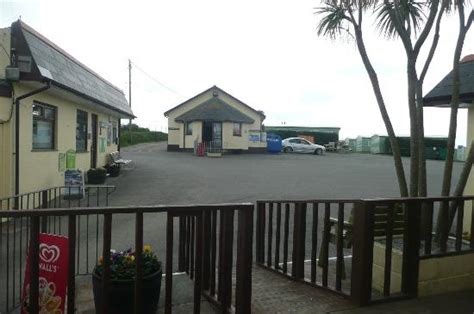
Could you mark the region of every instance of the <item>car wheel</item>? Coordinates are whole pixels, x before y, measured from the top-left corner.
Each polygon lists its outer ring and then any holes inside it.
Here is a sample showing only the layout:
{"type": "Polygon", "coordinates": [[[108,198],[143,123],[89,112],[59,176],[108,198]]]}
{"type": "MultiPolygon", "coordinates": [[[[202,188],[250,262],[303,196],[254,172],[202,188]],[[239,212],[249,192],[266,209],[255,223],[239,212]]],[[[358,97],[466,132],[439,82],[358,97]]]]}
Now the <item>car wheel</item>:
{"type": "Polygon", "coordinates": [[[321,148],[317,148],[314,152],[315,155],[322,155],[323,153],[322,149],[321,148]]]}
{"type": "Polygon", "coordinates": [[[290,147],[284,147],[283,152],[288,153],[293,151],[294,150],[290,147]]]}

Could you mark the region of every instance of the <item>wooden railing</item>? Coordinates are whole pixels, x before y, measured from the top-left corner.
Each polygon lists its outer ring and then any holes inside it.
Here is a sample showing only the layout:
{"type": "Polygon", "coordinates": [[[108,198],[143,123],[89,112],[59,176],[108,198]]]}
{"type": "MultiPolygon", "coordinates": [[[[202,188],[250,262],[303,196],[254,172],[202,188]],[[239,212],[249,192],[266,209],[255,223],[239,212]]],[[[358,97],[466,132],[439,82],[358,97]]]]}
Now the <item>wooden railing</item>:
{"type": "Polygon", "coordinates": [[[352,255],[351,248],[344,249],[343,244],[344,221],[349,219],[351,209],[358,200],[349,200],[321,199],[298,201],[291,200],[275,201],[257,201],[256,241],[256,258],[257,264],[276,271],[287,276],[314,286],[326,288],[346,296],[350,295],[344,257],[352,255]],[[331,231],[338,231],[337,241],[331,241],[331,231]],[[331,213],[335,214],[338,222],[331,221],[331,213]],[[319,265],[322,271],[317,271],[319,265]]]}
{"type": "MultiPolygon", "coordinates": [[[[38,309],[39,278],[39,235],[41,228],[41,220],[46,218],[63,217],[67,222],[67,235],[69,239],[67,313],[74,313],[76,306],[75,293],[76,255],[78,216],[102,215],[102,253],[104,264],[102,292],[107,297],[110,286],[110,254],[112,240],[112,220],[114,215],[130,214],[134,216],[135,224],[135,251],[139,256],[143,246],[144,232],[144,215],[164,213],[167,217],[166,232],[165,287],[165,313],[172,313],[173,254],[175,242],[174,221],[179,220],[178,241],[178,268],[189,273],[194,282],[194,313],[200,313],[201,294],[205,295],[224,312],[249,313],[251,303],[253,204],[220,204],[216,205],[121,207],[100,207],[57,209],[20,210],[0,211],[0,219],[19,220],[28,219],[30,263],[30,312],[37,313],[38,309]],[[232,280],[235,259],[235,291],[232,280]],[[237,216],[236,229],[234,231],[234,216],[237,216]]],[[[142,285],[142,259],[136,259],[136,289],[142,285]]],[[[135,312],[139,313],[144,301],[135,290],[135,312]]],[[[106,297],[100,313],[108,313],[111,300],[106,297]]]]}
{"type": "Polygon", "coordinates": [[[473,206],[474,195],[463,197],[444,197],[349,200],[335,199],[303,200],[266,200],[257,202],[256,245],[256,260],[258,265],[277,272],[295,280],[326,289],[346,296],[359,305],[365,305],[377,302],[417,296],[419,263],[421,259],[426,259],[470,253],[474,253],[474,214],[470,217],[468,233],[472,236],[469,240],[463,239],[464,209],[467,205],[473,206]],[[399,290],[393,288],[395,267],[392,263],[394,253],[398,254],[401,261],[401,281],[399,290]],[[374,263],[379,263],[381,259],[383,264],[376,266],[382,270],[380,288],[374,281],[374,263]],[[378,260],[374,262],[374,252],[379,256],[378,260]],[[438,213],[441,220],[437,221],[438,213]]]}
{"type": "MultiPolygon", "coordinates": [[[[21,295],[30,231],[30,218],[27,216],[14,219],[0,218],[0,312],[10,312],[21,302],[21,295]]],[[[115,187],[106,185],[86,185],[82,191],[83,195],[79,198],[75,187],[67,187],[63,186],[34,191],[0,199],[0,213],[7,211],[28,211],[51,208],[59,208],[105,206],[109,206],[109,195],[115,191],[115,187]]],[[[77,237],[76,253],[76,275],[89,273],[92,266],[92,260],[97,260],[99,252],[99,224],[101,223],[99,215],[92,216],[88,215],[77,216],[77,233],[83,237],[77,237]]],[[[68,220],[60,216],[45,216],[40,219],[40,230],[44,233],[67,235],[68,220]]]]}

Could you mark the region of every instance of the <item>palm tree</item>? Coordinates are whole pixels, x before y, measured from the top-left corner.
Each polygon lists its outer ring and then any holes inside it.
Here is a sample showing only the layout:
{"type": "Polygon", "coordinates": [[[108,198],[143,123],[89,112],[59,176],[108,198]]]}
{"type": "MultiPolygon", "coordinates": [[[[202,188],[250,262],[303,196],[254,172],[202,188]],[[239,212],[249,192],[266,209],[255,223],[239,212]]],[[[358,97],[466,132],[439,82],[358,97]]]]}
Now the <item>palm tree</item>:
{"type": "Polygon", "coordinates": [[[320,36],[326,36],[334,40],[339,37],[345,35],[355,39],[359,53],[372,85],[373,91],[384,123],[386,128],[393,154],[395,168],[397,176],[400,193],[402,197],[408,196],[407,183],[401,158],[399,145],[387,110],[380,86],[377,74],[368,56],[364,41],[362,29],[363,15],[366,10],[372,8],[377,1],[336,1],[323,1],[324,5],[316,10],[316,14],[321,15],[322,17],[317,27],[317,34],[320,36]]]}

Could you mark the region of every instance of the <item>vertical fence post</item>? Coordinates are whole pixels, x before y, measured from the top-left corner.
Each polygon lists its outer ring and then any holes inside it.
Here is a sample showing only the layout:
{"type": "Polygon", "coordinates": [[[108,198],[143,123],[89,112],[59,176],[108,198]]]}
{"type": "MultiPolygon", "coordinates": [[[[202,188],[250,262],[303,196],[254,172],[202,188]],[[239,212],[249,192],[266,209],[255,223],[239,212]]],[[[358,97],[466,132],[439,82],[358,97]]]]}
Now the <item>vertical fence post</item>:
{"type": "Polygon", "coordinates": [[[142,256],[143,250],[143,212],[136,212],[135,237],[135,252],[136,266],[135,270],[136,276],[135,275],[134,300],[134,313],[138,314],[142,312],[142,301],[143,301],[141,293],[142,293],[143,279],[143,260],[142,256]]]}
{"type": "MultiPolygon", "coordinates": [[[[41,207],[42,209],[46,209],[49,207],[48,204],[48,195],[47,190],[45,190],[41,192],[41,207]]],[[[41,218],[41,231],[42,233],[46,233],[47,231],[47,220],[48,220],[47,216],[45,216],[41,218]]]]}
{"type": "Polygon", "coordinates": [[[30,292],[29,302],[30,300],[29,309],[30,313],[39,313],[39,217],[34,215],[31,219],[30,244],[30,253],[29,257],[30,265],[30,292]]]}
{"type": "Polygon", "coordinates": [[[75,307],[75,261],[76,245],[75,247],[76,241],[76,216],[71,214],[68,218],[68,239],[69,237],[68,246],[69,255],[68,258],[68,278],[67,301],[67,314],[74,314],[76,310],[75,307]]]}
{"type": "Polygon", "coordinates": [[[296,203],[295,206],[294,219],[293,242],[293,253],[292,274],[295,279],[304,279],[304,270],[305,248],[306,221],[306,203],[296,203]]]}
{"type": "Polygon", "coordinates": [[[231,308],[232,292],[232,275],[233,253],[233,246],[234,224],[234,211],[229,209],[221,211],[223,220],[223,233],[221,236],[223,239],[223,245],[222,249],[224,249],[218,253],[222,254],[221,264],[222,272],[219,274],[223,277],[220,281],[219,290],[220,298],[223,310],[227,311],[231,308]]]}
{"type": "Polygon", "coordinates": [[[211,241],[210,243],[211,235],[211,210],[205,210],[202,215],[203,215],[203,229],[202,231],[203,235],[203,239],[204,239],[202,244],[203,248],[203,256],[202,265],[203,263],[202,272],[202,290],[210,290],[210,275],[211,253],[211,241]]]}
{"type": "Polygon", "coordinates": [[[179,227],[178,258],[178,271],[183,273],[186,269],[185,268],[186,263],[185,262],[185,258],[186,252],[185,248],[186,230],[186,217],[184,216],[180,216],[179,219],[179,227]]]}
{"type": "Polygon", "coordinates": [[[421,211],[421,201],[415,200],[407,201],[404,212],[405,218],[404,245],[403,248],[402,288],[402,292],[410,297],[416,297],[418,290],[419,259],[421,211]]]}
{"type": "Polygon", "coordinates": [[[256,209],[257,207],[257,211],[256,234],[256,262],[260,264],[264,264],[265,252],[265,243],[264,245],[265,238],[264,233],[265,235],[265,203],[261,202],[257,202],[256,209]]]}
{"type": "Polygon", "coordinates": [[[103,264],[102,287],[102,293],[103,297],[102,304],[101,313],[110,313],[110,276],[111,254],[110,250],[111,250],[112,223],[112,214],[104,214],[103,237],[103,264]]]}
{"type": "Polygon", "coordinates": [[[166,275],[165,280],[165,313],[172,313],[172,273],[173,251],[173,218],[172,214],[168,211],[167,216],[167,221],[166,252],[166,262],[165,269],[166,275]]]}
{"type": "Polygon", "coordinates": [[[373,205],[364,201],[361,201],[354,204],[353,240],[353,254],[352,261],[351,284],[351,301],[359,306],[368,305],[371,299],[372,281],[374,226],[374,218],[373,205]]]}
{"type": "Polygon", "coordinates": [[[252,277],[252,255],[253,247],[252,249],[253,239],[253,206],[249,206],[238,211],[238,228],[237,251],[236,288],[235,295],[236,313],[238,314],[251,313],[252,277]]]}
{"type": "Polygon", "coordinates": [[[196,248],[195,265],[194,288],[194,307],[193,314],[200,314],[200,303],[202,288],[202,281],[203,275],[202,271],[203,261],[203,217],[204,211],[201,211],[196,218],[196,248]]]}

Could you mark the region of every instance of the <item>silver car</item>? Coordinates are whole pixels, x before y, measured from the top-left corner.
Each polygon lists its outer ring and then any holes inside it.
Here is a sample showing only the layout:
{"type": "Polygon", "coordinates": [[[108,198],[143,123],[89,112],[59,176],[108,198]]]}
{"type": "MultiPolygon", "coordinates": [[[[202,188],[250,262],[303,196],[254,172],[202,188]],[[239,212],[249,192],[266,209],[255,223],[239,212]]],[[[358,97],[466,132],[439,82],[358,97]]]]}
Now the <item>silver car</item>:
{"type": "Polygon", "coordinates": [[[326,150],[324,146],[312,143],[304,138],[296,137],[287,138],[282,141],[282,150],[286,153],[290,152],[309,153],[319,155],[323,154],[326,150]]]}

